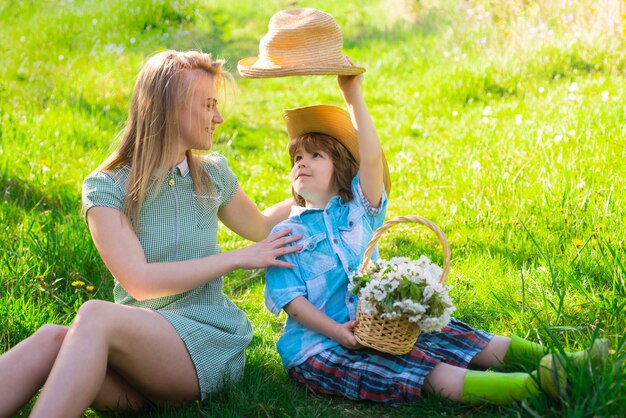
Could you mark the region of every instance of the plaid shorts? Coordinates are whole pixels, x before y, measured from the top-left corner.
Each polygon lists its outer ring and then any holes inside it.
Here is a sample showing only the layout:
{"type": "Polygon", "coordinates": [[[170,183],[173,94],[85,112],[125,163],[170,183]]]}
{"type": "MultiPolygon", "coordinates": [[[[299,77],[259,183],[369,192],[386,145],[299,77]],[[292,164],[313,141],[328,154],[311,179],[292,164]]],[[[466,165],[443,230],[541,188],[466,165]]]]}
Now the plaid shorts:
{"type": "Polygon", "coordinates": [[[380,352],[367,348],[352,350],[337,346],[312,356],[302,363],[289,369],[289,375],[297,382],[315,393],[337,395],[354,400],[368,400],[378,402],[392,402],[414,400],[420,398],[425,378],[438,363],[443,362],[451,365],[467,368],[472,358],[481,351],[493,339],[493,333],[475,329],[460,321],[452,318],[448,325],[440,332],[422,333],[411,351],[404,355],[394,355],[380,352]]]}

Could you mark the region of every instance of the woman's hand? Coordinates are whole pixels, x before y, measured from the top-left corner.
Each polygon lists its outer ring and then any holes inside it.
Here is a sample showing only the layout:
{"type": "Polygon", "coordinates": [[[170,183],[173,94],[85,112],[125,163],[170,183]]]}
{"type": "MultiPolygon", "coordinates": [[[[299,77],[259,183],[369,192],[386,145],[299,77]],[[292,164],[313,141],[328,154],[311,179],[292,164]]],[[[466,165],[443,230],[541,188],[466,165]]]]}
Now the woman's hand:
{"type": "Polygon", "coordinates": [[[300,234],[289,236],[285,236],[291,232],[291,229],[285,229],[273,234],[259,242],[237,250],[233,250],[234,254],[240,261],[240,268],[248,269],[263,268],[271,266],[283,267],[290,268],[295,266],[291,263],[276,259],[283,255],[298,251],[303,247],[300,245],[286,246],[289,244],[299,240],[302,236],[300,234]]]}
{"type": "Polygon", "coordinates": [[[354,328],[357,324],[357,320],[352,320],[338,326],[337,330],[337,334],[334,339],[343,346],[349,349],[357,350],[363,347],[356,339],[354,335],[354,328]]]}

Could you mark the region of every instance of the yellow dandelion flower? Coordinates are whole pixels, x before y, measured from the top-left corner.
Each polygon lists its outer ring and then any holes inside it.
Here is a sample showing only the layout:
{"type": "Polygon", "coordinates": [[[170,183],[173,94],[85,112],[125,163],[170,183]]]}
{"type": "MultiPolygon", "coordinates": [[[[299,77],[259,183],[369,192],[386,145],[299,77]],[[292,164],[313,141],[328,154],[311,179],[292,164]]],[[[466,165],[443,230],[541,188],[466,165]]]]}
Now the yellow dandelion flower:
{"type": "Polygon", "coordinates": [[[504,225],[508,223],[508,220],[506,218],[502,218],[501,221],[502,224],[504,225]]]}
{"type": "Polygon", "coordinates": [[[600,230],[605,228],[605,224],[600,223],[595,225],[594,224],[594,229],[596,230],[600,230]]]}
{"type": "Polygon", "coordinates": [[[561,213],[565,212],[566,209],[564,208],[557,208],[557,211],[561,213]]]}
{"type": "Polygon", "coordinates": [[[577,247],[582,247],[584,244],[584,242],[580,239],[577,238],[573,240],[574,245],[577,247]]]}
{"type": "Polygon", "coordinates": [[[85,288],[88,292],[92,292],[94,290],[94,286],[90,285],[86,286],[85,288]]]}
{"type": "Polygon", "coordinates": [[[593,248],[597,247],[598,243],[598,240],[594,238],[590,240],[592,247],[595,247],[593,248]]]}
{"type": "Polygon", "coordinates": [[[86,284],[82,281],[78,280],[74,281],[70,284],[74,287],[81,287],[85,285],[86,284]]]}
{"type": "Polygon", "coordinates": [[[44,276],[42,275],[39,275],[35,276],[35,279],[39,280],[43,280],[44,278],[44,276]]]}

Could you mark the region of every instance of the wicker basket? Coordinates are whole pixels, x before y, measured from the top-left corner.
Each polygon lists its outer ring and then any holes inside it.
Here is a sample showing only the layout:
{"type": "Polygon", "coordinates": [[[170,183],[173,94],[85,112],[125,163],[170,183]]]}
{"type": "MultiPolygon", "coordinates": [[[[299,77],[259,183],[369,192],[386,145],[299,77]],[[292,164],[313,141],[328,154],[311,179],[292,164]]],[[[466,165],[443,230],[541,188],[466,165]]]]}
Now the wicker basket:
{"type": "MultiPolygon", "coordinates": [[[[412,349],[420,333],[419,326],[409,321],[405,316],[395,319],[384,319],[374,315],[363,314],[359,305],[356,318],[358,323],[354,331],[355,338],[361,344],[379,351],[397,355],[406,354],[412,349]]],[[[372,252],[378,240],[391,226],[401,223],[418,223],[426,226],[436,234],[442,246],[443,252],[443,270],[439,280],[442,285],[446,282],[450,267],[450,246],[444,234],[439,227],[427,219],[414,215],[393,218],[386,222],[374,232],[373,236],[366,248],[362,264],[359,268],[359,272],[365,272],[370,262],[372,252]]]]}

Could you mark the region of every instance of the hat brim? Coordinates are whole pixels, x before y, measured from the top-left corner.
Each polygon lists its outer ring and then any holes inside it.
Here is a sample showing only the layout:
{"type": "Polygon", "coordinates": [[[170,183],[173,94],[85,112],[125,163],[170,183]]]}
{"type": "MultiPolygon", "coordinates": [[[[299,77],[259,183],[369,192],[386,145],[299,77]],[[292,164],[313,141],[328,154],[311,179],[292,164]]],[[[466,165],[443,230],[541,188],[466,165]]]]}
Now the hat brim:
{"type": "MultiPolygon", "coordinates": [[[[345,146],[358,163],[360,159],[359,155],[357,134],[347,111],[339,107],[330,105],[314,105],[284,110],[283,115],[289,136],[292,139],[297,138],[307,133],[318,132],[331,136],[336,139],[345,146]]],[[[382,152],[383,172],[383,181],[387,195],[390,195],[391,185],[389,167],[384,152],[382,152]]]]}
{"type": "Polygon", "coordinates": [[[239,74],[244,77],[251,78],[267,78],[291,76],[316,75],[357,75],[365,72],[365,68],[361,67],[342,65],[324,65],[314,66],[308,65],[285,67],[278,66],[268,67],[255,67],[254,64],[258,61],[258,57],[249,57],[239,61],[237,67],[239,74]]]}

